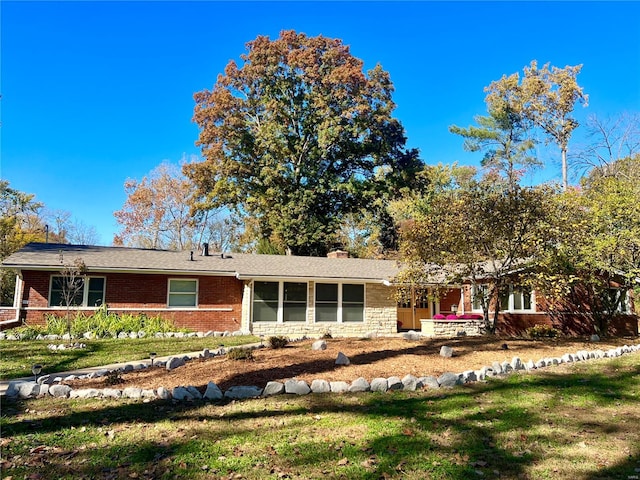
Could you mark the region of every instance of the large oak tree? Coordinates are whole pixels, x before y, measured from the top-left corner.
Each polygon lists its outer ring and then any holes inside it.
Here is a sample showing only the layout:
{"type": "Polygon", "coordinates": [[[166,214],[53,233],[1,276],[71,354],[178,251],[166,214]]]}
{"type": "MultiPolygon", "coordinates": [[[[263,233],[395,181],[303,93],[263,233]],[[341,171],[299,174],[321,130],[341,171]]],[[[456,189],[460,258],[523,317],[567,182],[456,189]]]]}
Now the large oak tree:
{"type": "Polygon", "coordinates": [[[291,31],[283,31],[276,40],[263,35],[250,42],[240,64],[230,61],[212,89],[196,93],[194,120],[201,129],[198,144],[202,149],[204,162],[187,165],[185,171],[198,187],[199,208],[211,208],[226,205],[251,218],[259,227],[259,236],[294,254],[321,255],[333,246],[345,217],[366,208],[384,215],[387,199],[414,177],[410,173],[422,167],[415,150],[406,151],[403,127],[392,115],[395,105],[392,100],[393,87],[388,74],[379,65],[364,74],[362,61],[353,56],[341,40],[321,36],[313,37],[291,31]]]}

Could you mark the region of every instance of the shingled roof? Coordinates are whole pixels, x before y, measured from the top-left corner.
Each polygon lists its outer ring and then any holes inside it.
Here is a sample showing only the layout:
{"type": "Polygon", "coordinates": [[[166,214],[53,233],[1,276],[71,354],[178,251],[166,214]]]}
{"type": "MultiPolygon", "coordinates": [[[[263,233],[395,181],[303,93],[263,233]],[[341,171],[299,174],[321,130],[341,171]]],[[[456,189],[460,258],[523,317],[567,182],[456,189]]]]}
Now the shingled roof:
{"type": "Polygon", "coordinates": [[[41,270],[56,271],[61,269],[63,265],[71,263],[77,258],[81,258],[89,272],[110,272],[188,274],[234,276],[243,279],[266,278],[321,279],[380,282],[392,281],[399,271],[399,263],[389,260],[289,256],[228,253],[203,256],[198,252],[193,252],[193,261],[189,251],[180,252],[161,250],[115,247],[57,244],[31,243],[3,260],[2,267],[23,270],[41,270]]]}

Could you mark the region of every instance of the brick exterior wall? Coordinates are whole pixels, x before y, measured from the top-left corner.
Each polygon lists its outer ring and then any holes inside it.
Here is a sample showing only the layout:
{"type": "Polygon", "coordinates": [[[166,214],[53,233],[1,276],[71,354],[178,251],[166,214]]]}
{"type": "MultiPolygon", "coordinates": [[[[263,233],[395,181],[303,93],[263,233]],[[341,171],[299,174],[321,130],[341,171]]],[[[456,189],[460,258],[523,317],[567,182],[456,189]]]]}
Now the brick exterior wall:
{"type": "MultiPolygon", "coordinates": [[[[241,329],[242,283],[233,277],[223,277],[188,275],[184,276],[151,274],[97,273],[91,271],[90,276],[105,276],[105,300],[110,312],[135,314],[142,313],[148,316],[158,315],[173,322],[179,327],[184,327],[199,331],[235,331],[241,329]],[[198,308],[167,308],[168,282],[170,278],[198,279],[198,308]]],[[[28,324],[44,324],[46,314],[65,315],[67,310],[63,307],[48,307],[50,278],[58,272],[25,271],[23,275],[24,285],[23,308],[20,317],[28,324]]],[[[83,308],[79,310],[90,313],[94,308],[83,308]]]]}
{"type": "MultiPolygon", "coordinates": [[[[578,314],[567,314],[557,318],[552,318],[546,311],[549,307],[549,301],[535,292],[534,295],[536,312],[504,312],[499,314],[496,334],[510,336],[521,336],[525,334],[527,329],[538,324],[551,326],[568,336],[587,336],[595,333],[595,329],[586,316],[578,314]]],[[[608,334],[612,336],[637,336],[639,331],[639,320],[637,315],[627,314],[614,317],[610,324],[608,334]]],[[[470,312],[472,307],[471,302],[471,286],[464,286],[464,294],[465,312],[470,312]]]]}
{"type": "MultiPolygon", "coordinates": [[[[173,321],[177,326],[199,331],[232,331],[241,330],[259,335],[310,336],[320,336],[328,332],[335,336],[361,336],[372,331],[382,335],[397,333],[397,307],[392,288],[376,283],[366,284],[364,322],[315,322],[314,299],[314,282],[309,282],[307,318],[305,322],[291,322],[283,323],[263,322],[251,323],[251,283],[238,281],[235,277],[198,276],[189,275],[181,276],[152,274],[98,273],[93,272],[89,275],[105,277],[105,299],[110,311],[117,313],[143,313],[149,316],[157,315],[173,321]],[[192,309],[167,308],[168,278],[198,278],[198,308],[192,309]]],[[[529,313],[501,313],[496,331],[502,335],[523,335],[529,327],[538,324],[552,325],[566,335],[589,335],[595,331],[586,317],[575,314],[564,315],[561,320],[553,319],[542,310],[546,306],[543,298],[536,297],[537,311],[529,313]]],[[[29,324],[44,324],[46,314],[66,315],[66,308],[49,308],[48,299],[51,277],[59,272],[23,271],[23,302],[20,311],[20,321],[29,324]]],[[[638,336],[638,317],[634,315],[620,315],[612,321],[609,333],[616,336],[638,336]]],[[[450,313],[451,304],[458,304],[458,314],[462,313],[460,289],[452,289],[440,298],[441,313],[450,313]]],[[[15,327],[16,310],[12,308],[2,308],[0,314],[0,328],[5,329],[15,327]]],[[[464,286],[464,312],[471,312],[471,286],[464,286]]],[[[93,308],[81,309],[89,314],[93,308]]]]}

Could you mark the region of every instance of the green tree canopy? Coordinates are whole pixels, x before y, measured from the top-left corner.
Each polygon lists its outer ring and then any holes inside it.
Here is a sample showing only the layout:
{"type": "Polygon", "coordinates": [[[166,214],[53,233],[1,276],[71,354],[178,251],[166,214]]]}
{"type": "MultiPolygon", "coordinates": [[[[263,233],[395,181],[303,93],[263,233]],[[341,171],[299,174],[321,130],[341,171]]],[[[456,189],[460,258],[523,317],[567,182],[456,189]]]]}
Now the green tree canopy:
{"type": "Polygon", "coordinates": [[[499,81],[492,82],[485,90],[488,94],[485,98],[488,116],[476,116],[477,126],[470,126],[466,128],[455,126],[450,126],[450,132],[462,136],[464,140],[464,148],[471,152],[484,151],[484,156],[481,162],[481,166],[497,177],[502,179],[507,185],[515,186],[526,171],[538,166],[540,162],[532,153],[535,143],[533,139],[533,124],[526,111],[517,74],[505,76],[499,81]]]}
{"type": "Polygon", "coordinates": [[[198,187],[199,209],[227,205],[256,220],[261,237],[295,254],[324,254],[333,244],[346,216],[367,207],[381,213],[385,211],[387,199],[415,177],[411,174],[422,167],[415,150],[406,150],[403,127],[392,115],[395,105],[392,100],[393,87],[388,74],[379,65],[364,74],[362,61],[351,54],[348,47],[339,40],[321,36],[311,37],[292,31],[283,31],[277,40],[262,35],[248,43],[240,65],[231,60],[212,89],[196,93],[195,121],[201,129],[197,144],[201,146],[204,162],[186,165],[185,171],[198,187]],[[372,206],[372,198],[382,199],[372,206]]]}
{"type": "Polygon", "coordinates": [[[443,190],[416,208],[412,219],[404,222],[401,237],[402,257],[409,267],[404,273],[413,283],[429,283],[438,277],[443,287],[466,281],[473,285],[482,284],[488,286],[488,296],[481,298],[487,330],[491,331],[495,326],[499,309],[495,308],[494,319],[489,318],[490,301],[495,302],[508,285],[508,281],[516,270],[526,273],[534,264],[543,244],[549,240],[547,223],[554,193],[552,189],[543,186],[525,188],[515,185],[507,187],[486,180],[470,182],[466,187],[443,190]]]}

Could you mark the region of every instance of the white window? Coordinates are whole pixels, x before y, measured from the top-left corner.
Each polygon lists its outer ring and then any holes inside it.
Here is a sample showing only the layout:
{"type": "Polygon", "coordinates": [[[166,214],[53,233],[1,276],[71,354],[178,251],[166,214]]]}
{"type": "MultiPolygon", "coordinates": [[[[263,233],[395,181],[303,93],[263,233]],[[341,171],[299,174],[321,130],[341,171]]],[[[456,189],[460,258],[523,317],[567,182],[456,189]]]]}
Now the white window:
{"type": "Polygon", "coordinates": [[[483,306],[482,308],[483,303],[488,297],[488,285],[474,285],[472,289],[472,311],[483,311],[483,306]]]}
{"type": "Polygon", "coordinates": [[[628,301],[627,294],[626,290],[618,288],[610,288],[607,292],[607,294],[603,302],[604,308],[608,311],[612,311],[616,313],[630,313],[630,305],[628,301]]]}
{"type": "Polygon", "coordinates": [[[316,322],[363,322],[364,318],[365,290],[363,284],[345,284],[317,283],[315,290],[315,316],[316,322]]]}
{"type": "Polygon", "coordinates": [[[534,299],[531,289],[524,287],[515,287],[510,284],[508,292],[500,296],[501,311],[518,312],[530,312],[534,311],[534,299]]]}
{"type": "Polygon", "coordinates": [[[196,307],[198,303],[198,283],[197,279],[169,279],[168,292],[168,307],[178,308],[183,307],[196,307]]]}
{"type": "Polygon", "coordinates": [[[254,281],[253,286],[252,318],[254,322],[305,322],[307,313],[307,298],[308,284],[303,282],[282,282],[254,281]]]}
{"type": "Polygon", "coordinates": [[[52,276],[50,284],[49,306],[54,307],[62,306],[63,307],[71,306],[78,307],[90,307],[99,306],[104,304],[106,277],[95,277],[79,276],[73,279],[63,276],[52,276]]]}

